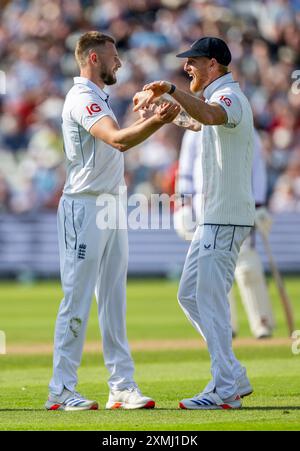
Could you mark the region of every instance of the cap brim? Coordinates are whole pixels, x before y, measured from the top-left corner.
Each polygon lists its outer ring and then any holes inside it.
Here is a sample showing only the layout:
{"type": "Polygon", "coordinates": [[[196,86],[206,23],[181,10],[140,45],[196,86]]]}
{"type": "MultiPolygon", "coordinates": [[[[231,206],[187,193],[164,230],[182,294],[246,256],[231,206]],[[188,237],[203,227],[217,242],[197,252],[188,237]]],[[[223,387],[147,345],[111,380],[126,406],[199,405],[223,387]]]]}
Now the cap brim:
{"type": "Polygon", "coordinates": [[[181,58],[198,57],[209,57],[208,55],[203,52],[202,52],[192,49],[186,51],[176,55],[176,57],[181,58]]]}

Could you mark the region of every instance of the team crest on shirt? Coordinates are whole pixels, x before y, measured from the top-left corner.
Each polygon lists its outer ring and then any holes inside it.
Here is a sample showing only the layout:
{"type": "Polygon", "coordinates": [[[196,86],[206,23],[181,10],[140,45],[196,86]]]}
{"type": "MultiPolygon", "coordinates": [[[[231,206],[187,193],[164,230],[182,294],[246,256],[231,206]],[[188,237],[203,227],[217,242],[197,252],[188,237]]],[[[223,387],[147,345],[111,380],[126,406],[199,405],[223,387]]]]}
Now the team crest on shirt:
{"type": "Polygon", "coordinates": [[[225,103],[228,107],[230,107],[232,103],[231,99],[228,98],[222,95],[220,98],[221,101],[225,103]]]}
{"type": "Polygon", "coordinates": [[[86,253],[86,251],[87,245],[82,243],[80,244],[79,244],[77,257],[79,258],[77,259],[83,259],[81,260],[85,259],[86,253]]]}
{"type": "Polygon", "coordinates": [[[101,107],[98,104],[94,103],[88,106],[86,106],[87,112],[88,110],[89,115],[93,115],[93,113],[97,113],[101,111],[101,107]]]}

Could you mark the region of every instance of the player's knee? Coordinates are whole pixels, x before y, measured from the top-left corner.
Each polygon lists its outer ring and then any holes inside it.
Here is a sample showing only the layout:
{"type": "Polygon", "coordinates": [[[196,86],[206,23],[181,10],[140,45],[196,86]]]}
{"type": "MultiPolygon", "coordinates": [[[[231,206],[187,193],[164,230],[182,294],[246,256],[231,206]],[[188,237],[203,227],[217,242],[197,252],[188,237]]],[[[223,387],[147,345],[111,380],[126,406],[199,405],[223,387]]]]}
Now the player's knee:
{"type": "Polygon", "coordinates": [[[258,267],[245,265],[237,269],[235,274],[238,281],[240,281],[246,284],[252,284],[261,279],[264,278],[264,274],[262,268],[258,267]]]}

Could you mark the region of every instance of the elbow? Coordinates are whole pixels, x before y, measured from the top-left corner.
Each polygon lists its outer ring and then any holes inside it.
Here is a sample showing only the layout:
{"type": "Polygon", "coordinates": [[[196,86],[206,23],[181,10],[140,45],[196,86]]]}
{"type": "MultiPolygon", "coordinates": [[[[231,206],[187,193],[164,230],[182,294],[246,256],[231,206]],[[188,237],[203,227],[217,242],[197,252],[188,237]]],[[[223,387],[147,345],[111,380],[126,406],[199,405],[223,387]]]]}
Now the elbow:
{"type": "Polygon", "coordinates": [[[127,144],[124,144],[120,142],[113,142],[112,144],[112,148],[113,147],[118,150],[118,151],[123,152],[127,151],[131,146],[127,144]]]}
{"type": "Polygon", "coordinates": [[[215,123],[213,115],[209,114],[207,114],[202,118],[201,123],[204,125],[215,125],[215,123]]]}
{"type": "Polygon", "coordinates": [[[120,144],[119,143],[116,147],[116,149],[120,151],[122,153],[126,151],[130,148],[128,145],[120,144]]]}

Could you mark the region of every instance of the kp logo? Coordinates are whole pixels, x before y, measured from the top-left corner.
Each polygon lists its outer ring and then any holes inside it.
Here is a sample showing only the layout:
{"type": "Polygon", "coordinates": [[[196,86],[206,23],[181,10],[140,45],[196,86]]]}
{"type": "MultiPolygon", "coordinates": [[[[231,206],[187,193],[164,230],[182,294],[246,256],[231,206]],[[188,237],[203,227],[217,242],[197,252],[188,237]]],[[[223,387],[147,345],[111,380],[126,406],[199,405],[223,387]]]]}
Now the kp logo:
{"type": "Polygon", "coordinates": [[[101,107],[98,104],[94,103],[89,106],[86,106],[87,112],[88,110],[89,115],[93,115],[93,113],[97,113],[101,111],[101,107]]]}
{"type": "Polygon", "coordinates": [[[231,99],[228,98],[224,96],[221,96],[220,99],[222,101],[229,107],[230,107],[232,103],[231,99]]]}

